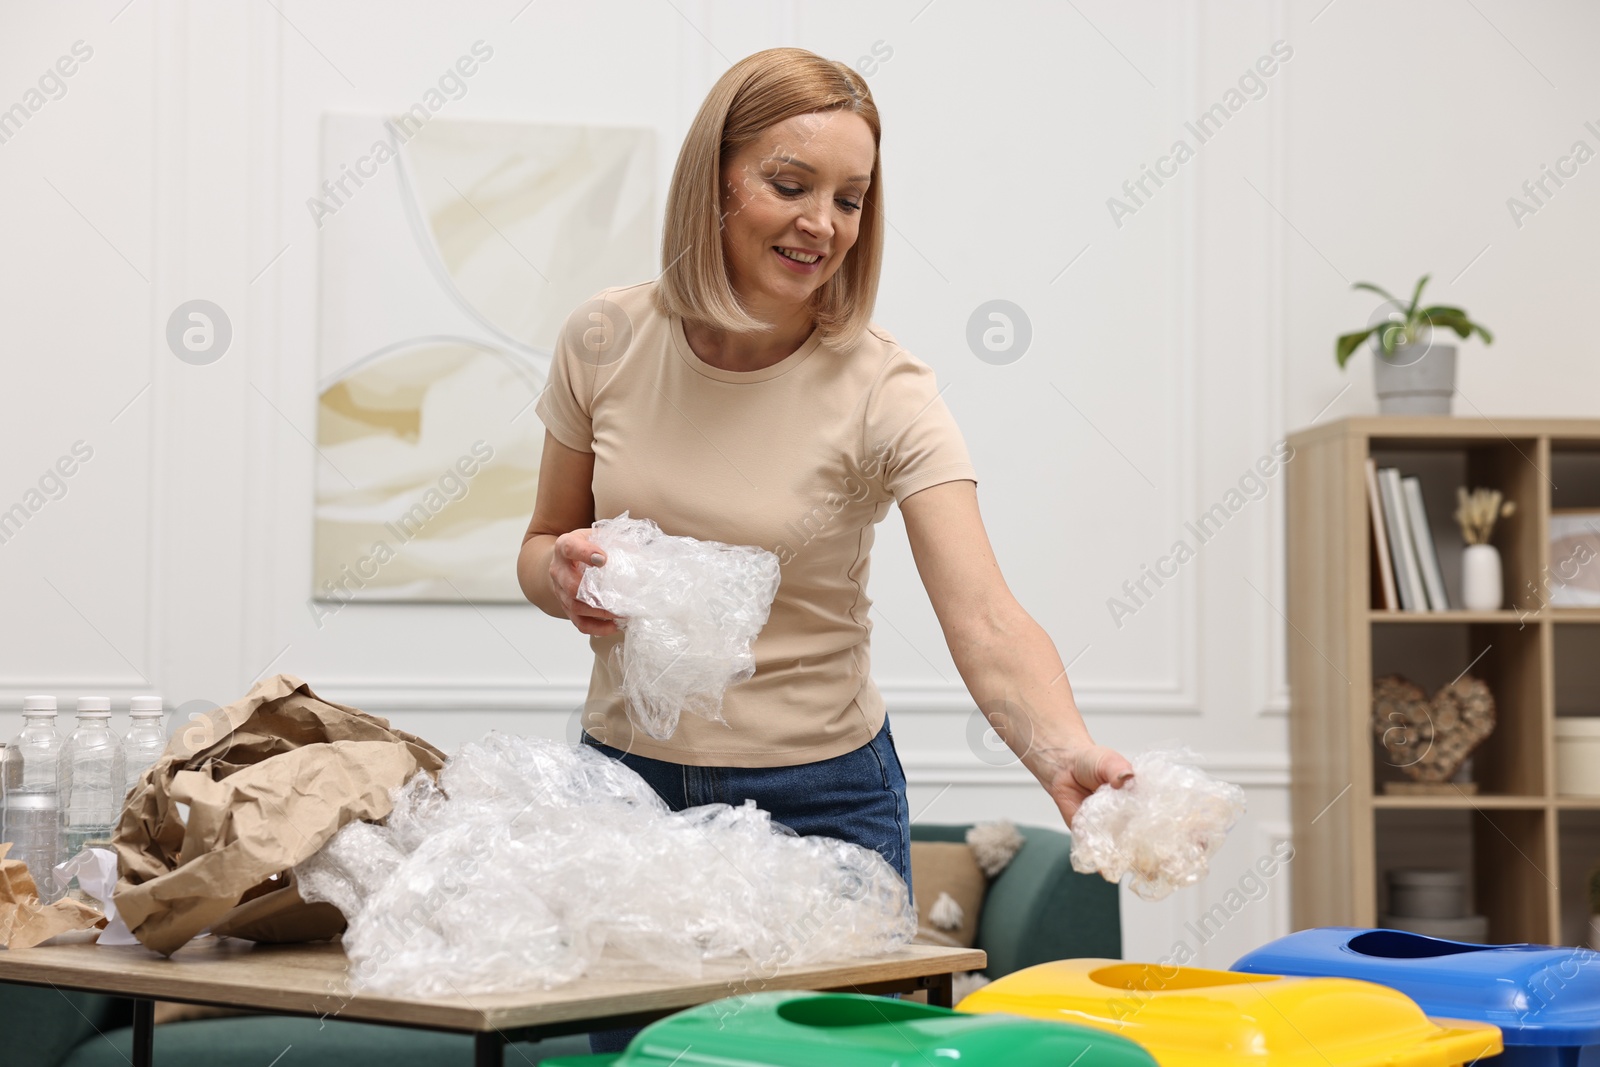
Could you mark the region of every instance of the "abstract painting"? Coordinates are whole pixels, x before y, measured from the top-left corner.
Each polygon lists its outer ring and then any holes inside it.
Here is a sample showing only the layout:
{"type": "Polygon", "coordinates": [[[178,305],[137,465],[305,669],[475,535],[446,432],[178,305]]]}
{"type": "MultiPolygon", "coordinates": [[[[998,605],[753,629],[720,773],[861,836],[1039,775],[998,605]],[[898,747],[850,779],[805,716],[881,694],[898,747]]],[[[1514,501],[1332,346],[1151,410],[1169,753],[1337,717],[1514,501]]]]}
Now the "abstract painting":
{"type": "Polygon", "coordinates": [[[532,406],[546,379],[556,334],[568,314],[602,287],[644,282],[655,275],[653,132],[641,129],[455,120],[414,111],[396,117],[325,115],[322,142],[323,185],[306,204],[318,229],[320,262],[313,601],[327,606],[359,601],[525,602],[515,578],[515,558],[533,508],[544,430],[532,406]]]}

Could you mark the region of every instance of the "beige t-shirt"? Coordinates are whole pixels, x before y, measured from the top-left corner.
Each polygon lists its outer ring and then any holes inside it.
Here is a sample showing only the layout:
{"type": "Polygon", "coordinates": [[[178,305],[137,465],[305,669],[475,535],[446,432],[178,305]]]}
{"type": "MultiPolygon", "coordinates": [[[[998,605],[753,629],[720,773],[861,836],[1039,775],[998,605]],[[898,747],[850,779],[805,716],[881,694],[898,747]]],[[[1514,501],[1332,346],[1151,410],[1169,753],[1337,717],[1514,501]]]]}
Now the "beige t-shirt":
{"type": "Polygon", "coordinates": [[[781,579],[767,623],[754,643],[755,675],[725,692],[725,726],[685,713],[671,739],[659,742],[630,726],[610,659],[623,634],[590,638],[595,657],[585,721],[599,740],[650,758],[701,766],[785,766],[832,758],[867,744],[883,725],[886,708],[871,678],[868,572],[875,527],[894,501],[941,482],[976,478],[961,435],[936,386],[934,372],[874,324],[848,352],[824,344],[815,330],[797,351],[770,367],[748,372],[720,370],[697,357],[685,339],[681,318],[661,314],[651,282],[605,289],[571,315],[557,343],[550,378],[534,409],[559,443],[595,455],[593,486],[596,517],[652,518],[665,533],[766,548],[779,556],[781,579]],[[597,355],[578,340],[589,327],[595,300],[604,300],[607,319],[631,333],[626,345],[597,355]]]}

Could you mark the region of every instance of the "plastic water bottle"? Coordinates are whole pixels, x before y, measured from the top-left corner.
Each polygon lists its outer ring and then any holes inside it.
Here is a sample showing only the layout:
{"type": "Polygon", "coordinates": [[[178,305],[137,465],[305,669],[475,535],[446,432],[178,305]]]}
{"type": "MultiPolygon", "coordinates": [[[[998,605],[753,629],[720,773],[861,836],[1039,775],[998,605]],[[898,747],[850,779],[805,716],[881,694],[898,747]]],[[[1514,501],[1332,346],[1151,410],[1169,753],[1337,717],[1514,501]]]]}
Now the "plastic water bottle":
{"type": "Polygon", "coordinates": [[[5,766],[6,800],[3,832],[0,837],[14,845],[7,857],[25,861],[42,900],[53,901],[61,895],[54,878],[53,866],[62,859],[63,831],[58,778],[63,742],[56,729],[56,701],[52,695],[24,696],[23,708],[24,724],[21,734],[9,744],[5,766]]]}
{"type": "Polygon", "coordinates": [[[122,745],[110,728],[110,702],[107,697],[80,697],[77,705],[78,725],[66,742],[61,761],[60,787],[65,826],[65,848],[62,861],[70,859],[85,847],[111,848],[112,834],[121,812],[125,781],[122,745]]]}
{"type": "Polygon", "coordinates": [[[163,723],[163,704],[160,696],[137,696],[130,699],[131,728],[123,740],[123,748],[126,774],[123,801],[126,802],[127,791],[132,790],[145,770],[157,761],[165,751],[167,740],[163,723]]]}

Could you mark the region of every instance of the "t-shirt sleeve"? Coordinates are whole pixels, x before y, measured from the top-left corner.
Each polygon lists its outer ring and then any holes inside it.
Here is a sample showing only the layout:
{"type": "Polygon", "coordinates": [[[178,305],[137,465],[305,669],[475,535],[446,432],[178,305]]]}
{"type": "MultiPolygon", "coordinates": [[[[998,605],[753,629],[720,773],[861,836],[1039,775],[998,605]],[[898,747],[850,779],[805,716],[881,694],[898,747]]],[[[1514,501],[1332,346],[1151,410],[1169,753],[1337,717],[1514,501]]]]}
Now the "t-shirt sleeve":
{"type": "Polygon", "coordinates": [[[867,400],[863,447],[880,465],[882,486],[899,503],[915,492],[943,482],[963,479],[978,480],[958,426],[943,399],[932,368],[901,349],[895,352],[870,392],[867,400]]]}
{"type": "Polygon", "coordinates": [[[581,335],[588,325],[584,320],[586,312],[601,294],[596,295],[569,315],[558,334],[554,348],[550,371],[545,387],[535,404],[535,411],[549,432],[562,444],[577,451],[593,452],[592,407],[596,381],[595,363],[578,358],[572,339],[581,335]]]}

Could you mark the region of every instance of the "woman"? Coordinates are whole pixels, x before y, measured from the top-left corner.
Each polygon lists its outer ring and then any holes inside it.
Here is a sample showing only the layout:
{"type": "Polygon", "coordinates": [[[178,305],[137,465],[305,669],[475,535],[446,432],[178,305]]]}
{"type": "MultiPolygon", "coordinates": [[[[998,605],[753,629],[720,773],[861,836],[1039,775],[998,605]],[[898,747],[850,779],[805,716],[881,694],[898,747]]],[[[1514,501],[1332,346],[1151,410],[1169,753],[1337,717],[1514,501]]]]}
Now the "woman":
{"type": "Polygon", "coordinates": [[[875,524],[898,502],[917,564],[957,667],[978,705],[1069,820],[1085,797],[1105,782],[1120,786],[1132,773],[1126,759],[1090,740],[1053,643],[1006,589],[978,512],[974,470],[930,369],[869,320],[876,296],[884,226],[878,114],[865,82],[849,68],[798,48],[755,53],[729,69],[711,90],[685,139],[668,195],[662,274],[656,281],[605,290],[570,316],[537,409],[547,428],[536,505],[518,560],[519,584],[531,602],[589,635],[595,654],[583,740],[640,772],[673,808],[750,799],[800,834],[825,834],[879,850],[909,883],[909,822],[903,776],[881,698],[869,675],[868,563],[875,524]],[[589,527],[624,510],[656,520],[666,533],[769,548],[779,556],[782,578],[767,624],[755,643],[756,675],[726,692],[726,727],[688,714],[665,742],[632,730],[608,655],[621,638],[614,615],[575,599],[582,570],[605,562],[589,527]]]}

